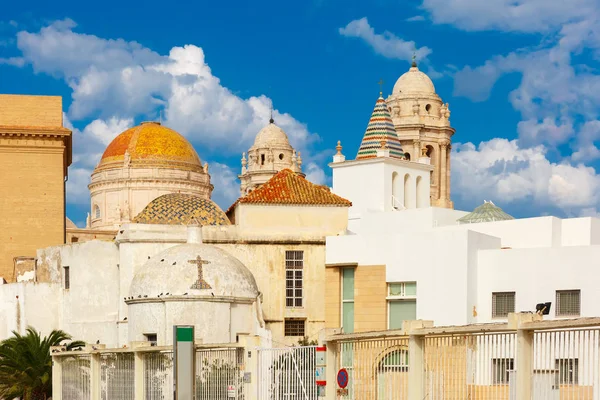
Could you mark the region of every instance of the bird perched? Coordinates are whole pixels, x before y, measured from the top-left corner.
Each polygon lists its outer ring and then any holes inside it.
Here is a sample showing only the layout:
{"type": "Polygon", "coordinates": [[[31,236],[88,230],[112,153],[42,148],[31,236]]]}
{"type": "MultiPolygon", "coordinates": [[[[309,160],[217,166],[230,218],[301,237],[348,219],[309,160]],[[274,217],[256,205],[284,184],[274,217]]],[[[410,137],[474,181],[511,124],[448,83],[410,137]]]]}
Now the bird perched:
{"type": "Polygon", "coordinates": [[[174,261],[172,265],[176,265],[176,261],[175,263],[174,261]]]}
{"type": "Polygon", "coordinates": [[[144,294],[144,298],[147,298],[149,296],[145,295],[144,294]]]}
{"type": "Polygon", "coordinates": [[[167,292],[165,295],[167,295],[167,296],[171,294],[167,292]]]}
{"type": "Polygon", "coordinates": [[[141,295],[138,295],[138,298],[141,298],[141,295]]]}
{"type": "Polygon", "coordinates": [[[124,231],[125,230],[120,230],[121,235],[124,231]]]}
{"type": "Polygon", "coordinates": [[[160,295],[161,296],[164,294],[161,292],[160,295]]]}
{"type": "Polygon", "coordinates": [[[126,299],[128,298],[124,298],[124,301],[128,300],[126,299]]]}
{"type": "Polygon", "coordinates": [[[97,339],[96,344],[100,344],[100,340],[98,340],[97,339]]]}
{"type": "Polygon", "coordinates": [[[211,295],[214,297],[215,296],[213,292],[211,292],[211,295]]]}
{"type": "Polygon", "coordinates": [[[127,319],[127,317],[125,317],[124,320],[125,322],[127,319]]]}
{"type": "Polygon", "coordinates": [[[188,295],[187,291],[186,293],[182,294],[184,295],[188,295]]]}
{"type": "Polygon", "coordinates": [[[149,259],[152,257],[148,256],[148,260],[149,259]]]}
{"type": "Polygon", "coordinates": [[[161,259],[161,262],[164,262],[164,259],[161,259]]]}

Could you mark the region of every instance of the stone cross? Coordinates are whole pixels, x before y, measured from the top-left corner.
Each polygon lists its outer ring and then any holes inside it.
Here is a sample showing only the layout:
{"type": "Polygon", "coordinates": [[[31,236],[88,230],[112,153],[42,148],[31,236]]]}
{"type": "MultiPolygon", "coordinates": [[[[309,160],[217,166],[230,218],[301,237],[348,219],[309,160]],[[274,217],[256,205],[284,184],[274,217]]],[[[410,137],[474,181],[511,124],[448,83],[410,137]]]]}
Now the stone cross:
{"type": "Polygon", "coordinates": [[[196,259],[192,260],[188,260],[189,263],[196,264],[198,269],[198,278],[196,282],[191,286],[191,289],[211,289],[211,287],[203,278],[203,265],[206,264],[210,263],[210,261],[204,260],[199,256],[197,256],[196,259]]]}

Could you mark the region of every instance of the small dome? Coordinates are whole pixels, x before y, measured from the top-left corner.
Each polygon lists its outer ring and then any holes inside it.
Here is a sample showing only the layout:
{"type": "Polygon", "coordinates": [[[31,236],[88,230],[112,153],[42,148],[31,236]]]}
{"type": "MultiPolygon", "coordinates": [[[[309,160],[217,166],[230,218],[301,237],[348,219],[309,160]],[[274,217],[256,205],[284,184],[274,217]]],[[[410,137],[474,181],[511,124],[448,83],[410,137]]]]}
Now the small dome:
{"type": "Polygon", "coordinates": [[[190,243],[172,247],[151,258],[135,273],[130,288],[130,296],[136,298],[155,298],[160,294],[174,296],[182,296],[191,297],[195,295],[236,298],[256,299],[259,291],[253,274],[244,266],[242,262],[225,251],[212,245],[190,243]]]}
{"type": "Polygon", "coordinates": [[[250,149],[255,148],[276,146],[287,147],[290,149],[292,149],[289,143],[288,137],[286,133],[278,126],[272,122],[260,130],[255,139],[254,145],[250,149]]]}
{"type": "Polygon", "coordinates": [[[172,193],[160,196],[152,201],[134,218],[133,222],[144,224],[189,225],[193,223],[197,223],[201,225],[230,225],[230,221],[220,207],[211,200],[188,194],[172,193]]]}
{"type": "Polygon", "coordinates": [[[165,166],[172,168],[194,171],[203,172],[200,158],[191,144],[179,133],[156,122],[146,122],[120,133],[107,147],[96,169],[112,168],[121,168],[127,161],[131,167],[165,166]]]}
{"type": "Polygon", "coordinates": [[[412,66],[409,71],[405,73],[399,78],[394,86],[393,91],[394,94],[435,94],[435,88],[433,83],[429,77],[415,66],[412,66]]]}
{"type": "Polygon", "coordinates": [[[490,222],[499,221],[512,220],[515,218],[510,215],[504,212],[501,208],[497,206],[491,201],[484,201],[484,204],[481,205],[474,209],[474,211],[457,220],[459,224],[476,223],[490,222]]]}

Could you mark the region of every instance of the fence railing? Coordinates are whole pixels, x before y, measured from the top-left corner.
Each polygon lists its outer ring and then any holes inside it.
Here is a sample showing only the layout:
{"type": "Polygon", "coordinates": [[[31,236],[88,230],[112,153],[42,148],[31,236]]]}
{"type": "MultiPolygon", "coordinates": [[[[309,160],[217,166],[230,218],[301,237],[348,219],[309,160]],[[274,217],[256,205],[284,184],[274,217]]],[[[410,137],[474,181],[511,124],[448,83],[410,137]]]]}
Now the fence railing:
{"type": "MultiPolygon", "coordinates": [[[[330,400],[463,400],[600,400],[600,318],[546,321],[532,314],[514,314],[509,319],[510,323],[444,327],[435,327],[425,321],[404,321],[405,329],[341,335],[337,334],[321,335],[326,348],[325,371],[321,370],[322,361],[315,346],[280,348],[260,348],[257,341],[211,347],[199,346],[196,350],[196,399],[279,400],[318,400],[316,372],[326,378],[325,399],[330,400]],[[340,385],[335,376],[341,368],[348,373],[347,384],[340,385]]],[[[143,400],[164,400],[173,398],[173,356],[171,347],[145,347],[133,349],[96,350],[89,352],[65,352],[53,355],[54,366],[55,400],[143,400]]]]}

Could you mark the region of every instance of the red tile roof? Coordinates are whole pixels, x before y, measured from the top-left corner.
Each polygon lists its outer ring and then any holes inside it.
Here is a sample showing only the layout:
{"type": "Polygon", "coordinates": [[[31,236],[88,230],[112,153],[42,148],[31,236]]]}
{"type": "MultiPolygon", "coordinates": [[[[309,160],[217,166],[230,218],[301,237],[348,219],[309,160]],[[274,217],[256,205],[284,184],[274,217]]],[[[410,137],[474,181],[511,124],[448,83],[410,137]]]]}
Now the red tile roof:
{"type": "Polygon", "coordinates": [[[247,204],[265,204],[274,205],[278,204],[295,205],[310,205],[343,206],[350,207],[352,203],[345,199],[330,192],[329,188],[319,185],[314,184],[302,177],[298,175],[289,169],[284,169],[275,175],[268,181],[245,196],[240,198],[227,210],[228,214],[238,203],[247,204]]]}

